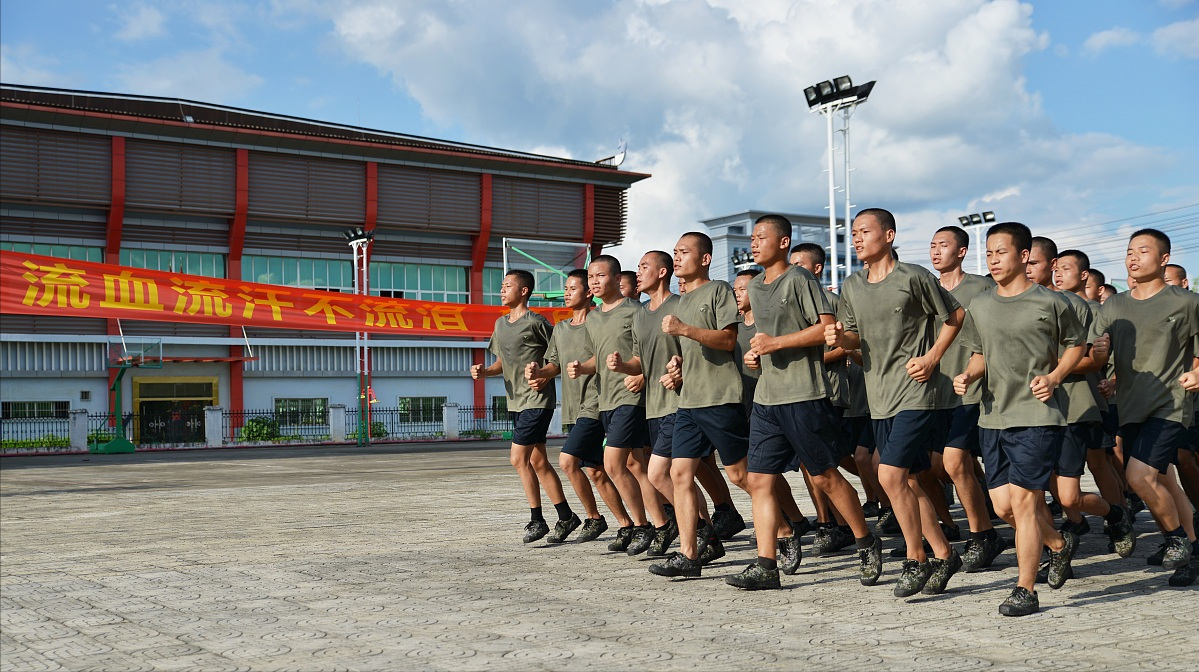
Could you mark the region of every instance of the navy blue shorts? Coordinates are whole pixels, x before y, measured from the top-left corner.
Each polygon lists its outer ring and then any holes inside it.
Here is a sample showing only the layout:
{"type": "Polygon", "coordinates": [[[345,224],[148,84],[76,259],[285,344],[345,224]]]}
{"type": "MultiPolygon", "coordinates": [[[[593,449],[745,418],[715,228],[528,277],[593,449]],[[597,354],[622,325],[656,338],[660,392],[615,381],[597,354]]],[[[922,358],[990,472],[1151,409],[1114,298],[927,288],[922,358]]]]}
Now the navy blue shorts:
{"type": "Polygon", "coordinates": [[[968,451],[976,456],[981,454],[980,447],[978,422],[980,415],[980,406],[976,404],[964,405],[953,408],[948,437],[947,436],[944,446],[968,451]]]}
{"type": "Polygon", "coordinates": [[[1115,440],[1119,432],[1119,426],[1117,410],[1115,403],[1109,403],[1107,411],[1101,412],[1102,419],[1103,435],[1100,447],[1110,454],[1113,452],[1116,444],[1115,440]]]}
{"type": "Polygon", "coordinates": [[[919,473],[931,467],[929,448],[935,410],[907,410],[900,412],[893,417],[872,422],[877,448],[880,454],[880,464],[895,467],[908,469],[911,474],[919,473]]]}
{"type": "Polygon", "coordinates": [[[672,447],[675,421],[676,417],[675,412],[664,416],[647,420],[652,454],[668,458],[672,457],[672,447]]]}
{"type": "Polygon", "coordinates": [[[933,452],[942,453],[947,442],[951,427],[953,415],[953,409],[936,409],[932,411],[932,417],[929,432],[929,442],[928,449],[933,452]]]}
{"type": "Polygon", "coordinates": [[[859,442],[864,433],[870,432],[870,439],[873,440],[873,435],[870,431],[870,422],[869,418],[864,416],[850,417],[843,416],[840,423],[848,454],[851,455],[856,451],[856,447],[860,445],[866,445],[859,442]]]}
{"type": "Polygon", "coordinates": [[[750,425],[750,446],[748,456],[748,470],[755,473],[780,474],[803,465],[811,475],[818,475],[835,468],[846,453],[847,442],[842,433],[835,410],[827,398],[777,405],[754,404],[750,425]]]}
{"type": "MultiPolygon", "coordinates": [[[[876,443],[872,419],[868,415],[859,419],[864,420],[860,433],[856,437],[856,446],[866,448],[871,455],[876,451],[876,443]]],[[[853,437],[850,437],[852,442],[853,437]]]]}
{"type": "Polygon", "coordinates": [[[604,443],[605,435],[602,424],[598,419],[586,418],[578,418],[577,422],[570,427],[567,438],[561,451],[579,459],[581,467],[590,468],[603,468],[604,443]]]}
{"type": "Polygon", "coordinates": [[[1082,476],[1085,468],[1087,451],[1093,449],[1099,449],[1101,445],[1103,432],[1101,422],[1082,422],[1068,425],[1065,429],[1057,458],[1055,471],[1059,476],[1075,478],[1082,476]]]}
{"type": "Polygon", "coordinates": [[[512,443],[521,446],[531,446],[545,444],[547,437],[548,428],[552,419],[555,409],[539,408],[541,409],[528,409],[518,412],[510,412],[509,416],[513,424],[512,443]]]}
{"type": "Polygon", "coordinates": [[[607,438],[607,446],[616,448],[629,449],[639,449],[649,445],[648,427],[644,407],[631,405],[622,405],[610,411],[602,411],[600,415],[607,438]]]}
{"type": "Polygon", "coordinates": [[[1056,461],[1056,454],[1064,428],[1060,427],[1020,427],[1004,429],[980,429],[980,442],[988,490],[1010,484],[1030,490],[1047,490],[1056,461]]]}
{"type": "Polygon", "coordinates": [[[1191,424],[1184,436],[1182,447],[1192,452],[1199,453],[1199,407],[1196,412],[1191,424]]]}
{"type": "Polygon", "coordinates": [[[1158,418],[1149,418],[1141,423],[1132,423],[1121,426],[1121,435],[1125,441],[1123,446],[1125,463],[1134,458],[1156,469],[1162,474],[1166,473],[1170,465],[1177,463],[1177,452],[1183,445],[1183,439],[1186,431],[1181,423],[1158,418]]]}
{"type": "Polygon", "coordinates": [[[718,406],[692,409],[679,409],[676,413],[672,445],[672,458],[704,458],[716,450],[722,463],[727,466],[745,459],[748,453],[748,428],[743,405],[737,402],[718,406]]]}

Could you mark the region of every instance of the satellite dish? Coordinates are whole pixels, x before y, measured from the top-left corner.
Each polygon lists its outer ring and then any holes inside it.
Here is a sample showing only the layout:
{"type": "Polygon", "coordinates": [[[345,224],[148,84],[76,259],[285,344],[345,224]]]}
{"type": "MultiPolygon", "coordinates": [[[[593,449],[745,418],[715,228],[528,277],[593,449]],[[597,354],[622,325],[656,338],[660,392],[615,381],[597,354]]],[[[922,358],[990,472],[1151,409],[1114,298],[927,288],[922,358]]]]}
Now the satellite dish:
{"type": "Polygon", "coordinates": [[[627,145],[623,137],[618,143],[617,152],[613,159],[613,166],[619,167],[624,162],[626,155],[627,145]]]}

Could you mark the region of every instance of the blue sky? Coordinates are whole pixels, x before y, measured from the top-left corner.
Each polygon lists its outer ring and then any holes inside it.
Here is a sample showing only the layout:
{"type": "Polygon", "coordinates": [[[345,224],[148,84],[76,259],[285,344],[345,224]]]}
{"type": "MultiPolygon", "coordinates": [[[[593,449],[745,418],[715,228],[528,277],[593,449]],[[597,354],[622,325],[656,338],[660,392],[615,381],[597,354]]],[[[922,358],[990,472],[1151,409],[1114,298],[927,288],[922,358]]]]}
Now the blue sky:
{"type": "Polygon", "coordinates": [[[1011,0],[682,1],[573,2],[546,0],[498,2],[303,0],[115,3],[11,0],[0,4],[0,78],[3,82],[185,98],[348,124],[587,159],[609,156],[622,136],[630,143],[626,168],[655,174],[631,191],[628,243],[615,251],[628,264],[649,248],[667,249],[700,219],[751,209],[822,214],[826,204],[824,123],[805,109],[802,87],[841,74],[878,82],[871,99],[853,115],[854,202],[896,211],[905,260],[925,262],[928,237],[961,214],[989,209],[1055,238],[1061,246],[1087,249],[1107,274],[1121,279],[1124,236],[1139,225],[1159,225],[1176,239],[1174,258],[1198,276],[1199,209],[1199,2],[1188,0],[1062,0],[1019,3],[1011,0]]]}

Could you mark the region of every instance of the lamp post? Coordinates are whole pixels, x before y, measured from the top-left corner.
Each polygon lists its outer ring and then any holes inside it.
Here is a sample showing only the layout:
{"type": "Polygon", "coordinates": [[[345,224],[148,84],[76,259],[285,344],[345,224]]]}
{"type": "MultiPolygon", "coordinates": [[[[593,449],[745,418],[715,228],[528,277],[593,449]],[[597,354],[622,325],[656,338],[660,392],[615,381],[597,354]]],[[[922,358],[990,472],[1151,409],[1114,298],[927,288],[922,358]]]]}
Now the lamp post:
{"type": "Polygon", "coordinates": [[[849,119],[853,109],[859,104],[866,101],[876,82],[872,81],[862,85],[854,86],[849,76],[842,76],[832,80],[827,80],[806,88],[804,93],[811,112],[826,115],[826,135],[828,155],[829,231],[830,238],[829,257],[832,261],[830,265],[830,287],[835,291],[839,285],[838,276],[836,229],[836,217],[833,130],[833,117],[838,110],[843,112],[843,131],[845,135],[845,148],[844,157],[846,198],[845,202],[846,252],[846,273],[852,267],[848,250],[849,244],[850,211],[848,142],[849,138],[849,119]]]}
{"type": "Polygon", "coordinates": [[[983,275],[983,249],[985,246],[985,242],[982,236],[982,226],[985,224],[993,224],[996,220],[995,212],[987,211],[980,214],[977,213],[958,217],[963,228],[970,227],[974,227],[974,242],[976,250],[976,274],[983,275]]]}
{"type": "MultiPolygon", "coordinates": [[[[368,332],[355,332],[355,351],[356,359],[355,368],[358,381],[359,405],[357,437],[357,445],[363,446],[369,445],[370,439],[369,395],[370,387],[370,369],[368,332]]],[[[343,236],[351,247],[353,255],[354,275],[353,289],[356,295],[367,295],[369,288],[369,274],[367,248],[374,235],[374,231],[365,231],[360,227],[354,227],[343,232],[343,236]]]]}

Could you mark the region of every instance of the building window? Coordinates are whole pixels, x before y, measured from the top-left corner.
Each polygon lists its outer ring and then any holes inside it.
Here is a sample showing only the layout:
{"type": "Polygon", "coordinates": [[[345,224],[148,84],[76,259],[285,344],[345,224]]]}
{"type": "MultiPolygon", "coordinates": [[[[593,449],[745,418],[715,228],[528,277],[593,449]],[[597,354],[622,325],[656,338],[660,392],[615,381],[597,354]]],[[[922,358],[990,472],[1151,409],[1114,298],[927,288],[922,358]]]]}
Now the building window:
{"type": "Polygon", "coordinates": [[[348,260],[305,259],[291,257],[273,257],[253,255],[248,255],[243,258],[243,275],[245,280],[258,283],[300,287],[319,290],[352,293],[354,287],[352,263],[348,260]]]}
{"type": "Polygon", "coordinates": [[[398,400],[399,422],[442,422],[443,409],[447,401],[447,397],[400,397],[398,400]]]}
{"type": "Polygon", "coordinates": [[[119,257],[121,265],[130,267],[219,278],[224,278],[226,274],[224,255],[213,253],[189,252],[178,252],[162,250],[136,249],[121,249],[119,257]]]}
{"type": "Polygon", "coordinates": [[[509,421],[507,402],[507,397],[501,396],[492,396],[491,411],[491,417],[492,421],[509,421]]]}
{"type": "Polygon", "coordinates": [[[382,262],[370,263],[370,293],[376,295],[414,300],[441,302],[469,303],[469,292],[467,287],[465,267],[427,264],[417,264],[382,262]]]}
{"type": "Polygon", "coordinates": [[[275,403],[275,416],[280,425],[328,425],[328,398],[276,398],[275,403]]]}
{"type": "Polygon", "coordinates": [[[68,419],[69,402],[65,401],[6,401],[0,403],[0,417],[6,420],[25,419],[68,419]]]}
{"type": "Polygon", "coordinates": [[[57,245],[34,243],[26,243],[3,241],[0,245],[0,250],[63,258],[79,261],[86,261],[99,263],[103,261],[103,249],[99,247],[93,247],[77,245],[57,245]]]}

